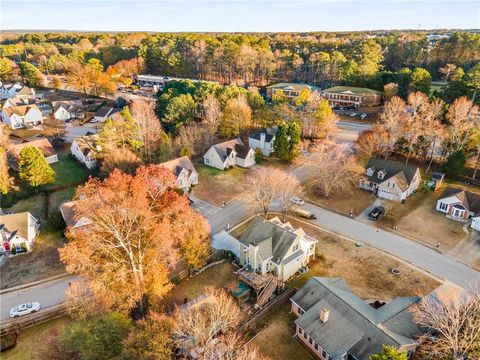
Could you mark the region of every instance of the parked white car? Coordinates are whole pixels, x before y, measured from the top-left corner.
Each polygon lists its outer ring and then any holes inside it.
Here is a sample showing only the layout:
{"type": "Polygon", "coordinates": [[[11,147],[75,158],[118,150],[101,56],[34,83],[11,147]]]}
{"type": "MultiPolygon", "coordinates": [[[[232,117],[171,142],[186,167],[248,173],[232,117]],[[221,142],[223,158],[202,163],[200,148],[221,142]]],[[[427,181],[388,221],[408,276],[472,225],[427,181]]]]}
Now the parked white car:
{"type": "Polygon", "coordinates": [[[40,307],[40,303],[36,302],[31,302],[33,303],[26,303],[18,305],[10,309],[10,317],[15,318],[29,314],[39,311],[40,307]]]}
{"type": "Polygon", "coordinates": [[[295,197],[291,199],[291,202],[297,205],[301,205],[300,206],[304,205],[305,202],[299,197],[295,197]]]}

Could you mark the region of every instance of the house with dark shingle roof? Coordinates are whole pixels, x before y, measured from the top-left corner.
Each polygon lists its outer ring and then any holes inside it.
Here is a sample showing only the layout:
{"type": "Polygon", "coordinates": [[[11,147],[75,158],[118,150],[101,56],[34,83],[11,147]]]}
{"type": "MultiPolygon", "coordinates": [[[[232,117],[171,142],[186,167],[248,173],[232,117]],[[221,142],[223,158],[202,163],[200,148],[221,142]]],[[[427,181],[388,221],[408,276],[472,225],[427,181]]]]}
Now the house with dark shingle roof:
{"type": "Polygon", "coordinates": [[[302,228],[294,229],[290,223],[283,223],[276,217],[268,221],[257,215],[252,221],[249,227],[243,234],[239,240],[240,244],[240,265],[253,272],[263,275],[270,273],[276,274],[278,279],[283,281],[287,280],[303,267],[307,266],[310,260],[315,255],[316,240],[307,236],[302,228]]]}
{"type": "Polygon", "coordinates": [[[275,136],[279,128],[275,126],[274,127],[266,128],[249,135],[248,139],[249,143],[249,147],[255,150],[260,149],[263,155],[270,156],[274,150],[274,144],[275,136]]]}
{"type": "Polygon", "coordinates": [[[204,154],[203,158],[206,165],[214,167],[221,170],[224,170],[236,165],[242,167],[247,168],[255,165],[255,154],[254,150],[247,146],[245,146],[240,138],[235,138],[237,139],[230,140],[217,144],[211,146],[208,151],[204,154]]]}
{"type": "Polygon", "coordinates": [[[459,188],[449,187],[437,198],[436,210],[445,214],[449,218],[458,221],[465,222],[472,218],[472,222],[471,227],[480,231],[480,194],[475,193],[459,188]]]}
{"type": "Polygon", "coordinates": [[[95,113],[93,118],[94,122],[104,122],[109,118],[113,117],[116,114],[120,112],[120,109],[107,106],[101,106],[95,113]]]}
{"type": "Polygon", "coordinates": [[[190,159],[186,156],[185,156],[165,162],[158,165],[165,167],[170,170],[174,173],[177,180],[178,188],[188,192],[191,186],[198,184],[198,173],[190,159]]]}
{"type": "Polygon", "coordinates": [[[371,355],[380,352],[383,345],[391,346],[403,352],[410,354],[415,351],[417,344],[415,338],[421,332],[413,320],[411,309],[413,305],[420,301],[420,297],[397,298],[380,307],[373,307],[352,292],[343,278],[332,278],[312,277],[291,299],[291,310],[298,318],[294,321],[296,328],[296,337],[320,359],[331,360],[342,360],[347,359],[368,360],[371,355]]]}
{"type": "Polygon", "coordinates": [[[322,91],[322,96],[327,99],[331,106],[353,106],[357,108],[367,106],[376,106],[380,105],[382,98],[383,93],[382,92],[366,88],[353,87],[347,86],[336,86],[322,91]]]}
{"type": "Polygon", "coordinates": [[[306,89],[312,92],[318,91],[321,89],[312,85],[297,83],[278,83],[266,87],[266,96],[268,100],[271,100],[275,92],[281,91],[290,99],[298,96],[300,92],[306,89]]]}
{"type": "Polygon", "coordinates": [[[75,159],[85,165],[89,169],[94,168],[97,164],[97,156],[101,151],[101,147],[98,143],[98,134],[91,134],[93,135],[88,135],[76,137],[73,141],[70,148],[70,152],[75,159]]]}
{"type": "Polygon", "coordinates": [[[81,100],[69,100],[67,101],[56,101],[52,102],[53,112],[55,119],[64,121],[72,119],[83,118],[85,117],[85,113],[83,109],[83,105],[81,100]]]}
{"type": "Polygon", "coordinates": [[[378,197],[396,201],[403,201],[414,192],[418,189],[421,179],[419,168],[408,165],[398,162],[374,158],[371,158],[366,167],[366,172],[359,182],[359,187],[374,192],[378,197]]]}
{"type": "Polygon", "coordinates": [[[27,252],[31,251],[37,234],[38,234],[40,223],[31,213],[27,212],[21,213],[0,215],[0,253],[5,253],[9,255],[14,255],[18,253],[27,252]]]}

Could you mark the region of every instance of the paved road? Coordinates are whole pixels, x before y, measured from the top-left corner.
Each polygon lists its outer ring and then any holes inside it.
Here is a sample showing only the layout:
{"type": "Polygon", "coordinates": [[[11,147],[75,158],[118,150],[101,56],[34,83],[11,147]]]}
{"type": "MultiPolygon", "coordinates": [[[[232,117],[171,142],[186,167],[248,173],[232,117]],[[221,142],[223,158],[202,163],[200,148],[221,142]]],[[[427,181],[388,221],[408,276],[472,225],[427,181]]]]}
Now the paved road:
{"type": "Polygon", "coordinates": [[[350,144],[354,142],[357,138],[360,132],[371,129],[373,124],[368,123],[342,120],[337,122],[337,126],[338,130],[335,136],[336,140],[341,143],[345,143],[350,144]]]}
{"type": "Polygon", "coordinates": [[[67,297],[65,292],[68,288],[68,283],[76,281],[79,278],[75,276],[69,276],[42,284],[17,291],[1,295],[0,300],[0,320],[3,321],[9,319],[9,312],[11,308],[22,303],[38,301],[43,309],[63,303],[67,297]]]}

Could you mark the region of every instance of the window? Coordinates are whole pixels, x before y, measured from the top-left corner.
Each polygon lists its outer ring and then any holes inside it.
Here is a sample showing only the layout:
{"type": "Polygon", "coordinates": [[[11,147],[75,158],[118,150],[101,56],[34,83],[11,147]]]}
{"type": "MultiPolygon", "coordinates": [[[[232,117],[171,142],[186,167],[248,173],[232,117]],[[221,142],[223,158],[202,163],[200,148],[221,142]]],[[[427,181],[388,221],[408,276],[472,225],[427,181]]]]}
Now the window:
{"type": "Polygon", "coordinates": [[[327,355],[325,351],[322,351],[322,357],[325,358],[326,358],[327,355]]]}
{"type": "Polygon", "coordinates": [[[293,252],[297,251],[299,247],[297,246],[299,245],[294,245],[296,246],[293,246],[292,250],[293,252]]]}
{"type": "Polygon", "coordinates": [[[318,350],[318,345],[316,342],[314,346],[315,350],[319,351],[318,350]]]}
{"type": "Polygon", "coordinates": [[[205,163],[208,164],[209,164],[209,159],[207,158],[205,158],[205,163]]]}
{"type": "Polygon", "coordinates": [[[309,338],[309,341],[310,345],[313,345],[313,341],[312,338],[309,338]]]}
{"type": "Polygon", "coordinates": [[[448,205],[442,202],[441,202],[439,207],[441,208],[439,209],[446,211],[448,207],[448,205]]]}
{"type": "Polygon", "coordinates": [[[303,330],[300,328],[299,327],[298,332],[300,335],[303,333],[303,330]]]}
{"type": "Polygon", "coordinates": [[[304,332],[303,336],[305,340],[306,338],[307,340],[307,334],[304,332]]]}

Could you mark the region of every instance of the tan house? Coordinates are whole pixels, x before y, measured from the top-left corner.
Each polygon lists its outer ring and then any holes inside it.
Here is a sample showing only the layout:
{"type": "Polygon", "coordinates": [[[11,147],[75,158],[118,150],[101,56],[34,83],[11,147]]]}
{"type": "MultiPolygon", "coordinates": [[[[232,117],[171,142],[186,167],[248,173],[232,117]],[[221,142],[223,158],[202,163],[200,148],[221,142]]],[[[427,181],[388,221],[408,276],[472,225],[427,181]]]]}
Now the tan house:
{"type": "Polygon", "coordinates": [[[203,158],[206,165],[214,167],[221,170],[224,170],[236,165],[242,167],[247,168],[255,165],[255,151],[249,147],[244,145],[241,139],[238,138],[217,144],[211,146],[208,151],[204,154],[203,158]]]}
{"type": "Polygon", "coordinates": [[[170,170],[175,174],[177,180],[178,188],[187,191],[194,185],[198,184],[198,173],[193,165],[191,161],[187,156],[185,156],[166,162],[165,162],[158,165],[165,167],[170,170]]]}
{"type": "Polygon", "coordinates": [[[58,157],[56,152],[51,144],[46,137],[18,144],[12,146],[10,150],[11,158],[11,165],[13,169],[18,170],[18,163],[20,159],[20,153],[25,147],[29,147],[33,146],[40,150],[43,155],[48,163],[50,164],[58,162],[58,157]]]}
{"type": "Polygon", "coordinates": [[[346,106],[353,106],[356,108],[377,106],[381,104],[383,92],[365,88],[342,86],[336,86],[322,91],[322,96],[327,99],[332,107],[339,106],[341,107],[346,106]]]}
{"type": "Polygon", "coordinates": [[[0,215],[0,237],[1,241],[0,246],[0,253],[10,255],[14,255],[31,251],[37,234],[39,230],[40,224],[39,220],[34,217],[30,212],[25,212],[21,213],[0,215]]]}
{"type": "Polygon", "coordinates": [[[276,91],[281,91],[290,99],[298,96],[300,92],[306,89],[310,90],[311,92],[320,91],[320,88],[311,85],[296,83],[276,83],[278,84],[271,85],[266,87],[266,99],[271,100],[276,91]]]}
{"type": "Polygon", "coordinates": [[[25,128],[26,127],[31,127],[43,124],[43,115],[41,111],[36,104],[31,105],[12,106],[2,109],[1,116],[3,122],[8,125],[13,129],[25,128]]]}
{"type": "Polygon", "coordinates": [[[448,187],[440,196],[437,201],[436,210],[445,214],[449,218],[453,220],[464,222],[468,221],[471,217],[472,221],[471,227],[480,231],[480,194],[475,193],[458,188],[448,187]]]}
{"type": "Polygon", "coordinates": [[[421,179],[420,171],[418,167],[411,166],[398,162],[373,158],[371,158],[366,167],[366,172],[359,182],[359,187],[366,190],[374,192],[378,197],[396,201],[403,201],[418,189],[421,179]]]}

